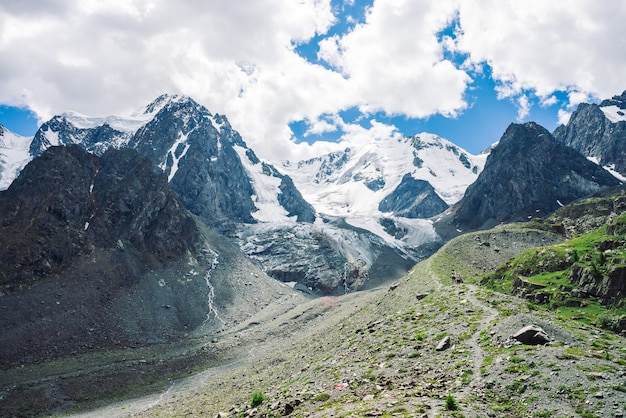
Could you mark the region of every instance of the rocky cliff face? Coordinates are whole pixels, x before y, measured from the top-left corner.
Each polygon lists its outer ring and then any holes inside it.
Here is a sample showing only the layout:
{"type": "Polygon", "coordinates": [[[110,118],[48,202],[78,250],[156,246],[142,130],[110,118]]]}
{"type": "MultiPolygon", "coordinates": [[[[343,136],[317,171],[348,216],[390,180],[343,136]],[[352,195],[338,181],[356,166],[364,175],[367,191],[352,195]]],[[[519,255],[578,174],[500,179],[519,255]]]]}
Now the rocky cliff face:
{"type": "Polygon", "coordinates": [[[211,115],[206,108],[189,99],[169,100],[153,118],[135,133],[129,145],[148,158],[165,172],[171,185],[186,208],[213,224],[228,220],[251,223],[255,222],[252,214],[256,209],[251,197],[254,193],[250,180],[235,150],[235,146],[245,146],[238,134],[232,130],[225,118],[211,115]]]}
{"type": "Polygon", "coordinates": [[[485,229],[503,222],[525,221],[534,217],[543,217],[559,207],[604,188],[618,185],[619,181],[600,166],[589,161],[578,152],[556,140],[546,129],[534,123],[511,124],[487,159],[485,168],[476,181],[467,190],[463,198],[441,222],[442,224],[452,219],[452,224],[459,230],[485,229]]]}
{"type": "Polygon", "coordinates": [[[0,192],[0,307],[4,313],[0,318],[3,337],[0,346],[0,365],[27,363],[92,350],[141,346],[175,340],[197,333],[213,332],[245,319],[289,289],[266,276],[222,238],[208,230],[183,208],[168,185],[166,176],[147,159],[131,149],[106,151],[101,157],[88,153],[77,145],[50,148],[26,166],[7,191],[0,192]]]}
{"type": "Polygon", "coordinates": [[[409,218],[430,218],[446,210],[448,206],[437,194],[431,184],[424,180],[416,179],[410,174],[405,174],[401,182],[394,191],[383,199],[379,205],[380,212],[391,212],[398,216],[409,218]]]}
{"type": "Polygon", "coordinates": [[[22,173],[7,191],[0,193],[0,304],[7,313],[0,320],[3,331],[2,362],[39,360],[87,349],[140,345],[179,338],[202,324],[207,315],[207,290],[202,275],[183,282],[174,272],[190,260],[195,260],[199,272],[206,271],[207,262],[200,234],[192,217],[180,206],[162,174],[155,172],[150,162],[133,151],[109,151],[99,158],[76,146],[51,148],[26,166],[22,173]]]}
{"type": "Polygon", "coordinates": [[[626,177],[626,91],[620,95],[604,101],[599,105],[582,103],[572,115],[568,123],[557,128],[554,132],[555,138],[586,156],[597,160],[600,165],[610,167],[626,177]]]}

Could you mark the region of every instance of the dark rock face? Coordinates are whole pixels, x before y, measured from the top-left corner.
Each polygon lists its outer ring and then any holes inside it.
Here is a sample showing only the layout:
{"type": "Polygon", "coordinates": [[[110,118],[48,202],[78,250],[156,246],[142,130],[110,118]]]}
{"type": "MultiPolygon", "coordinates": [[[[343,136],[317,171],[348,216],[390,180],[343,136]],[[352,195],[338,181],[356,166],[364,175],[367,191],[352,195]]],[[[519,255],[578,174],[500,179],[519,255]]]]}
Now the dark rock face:
{"type": "Polygon", "coordinates": [[[109,150],[100,159],[77,146],[51,148],[27,165],[8,190],[0,193],[0,303],[5,311],[12,314],[0,316],[0,327],[3,331],[3,342],[0,346],[2,365],[18,361],[30,362],[83,350],[148,344],[182,337],[203,323],[207,314],[207,286],[202,274],[209,264],[196,223],[177,201],[163,174],[155,171],[150,161],[131,150],[109,150]],[[196,263],[198,276],[182,280],[190,262],[196,263]]]}
{"type": "Polygon", "coordinates": [[[411,174],[405,174],[401,182],[391,194],[381,201],[378,208],[382,212],[393,212],[395,216],[400,216],[410,218],[428,218],[436,215],[447,209],[448,205],[439,197],[430,183],[424,180],[415,179],[411,174]]]}
{"type": "Polygon", "coordinates": [[[613,96],[611,99],[606,99],[601,102],[600,106],[617,106],[619,109],[626,110],[626,91],[625,91],[620,95],[613,96]]]}
{"type": "Polygon", "coordinates": [[[571,147],[588,157],[594,157],[598,159],[599,164],[605,166],[614,165],[615,170],[626,176],[626,121],[613,122],[607,118],[601,108],[607,106],[616,106],[621,109],[626,109],[626,92],[619,96],[614,96],[613,99],[603,101],[600,105],[582,103],[572,115],[567,125],[559,126],[554,132],[554,137],[558,140],[571,147]]]}
{"type": "Polygon", "coordinates": [[[523,221],[535,216],[544,216],[560,207],[604,188],[618,185],[619,181],[599,166],[589,161],[575,150],[555,140],[547,130],[535,123],[511,124],[488,158],[484,169],[476,181],[467,190],[462,200],[453,207],[454,224],[463,230],[488,228],[503,222],[523,221]]]}
{"type": "MultiPolygon", "coordinates": [[[[306,222],[311,223],[315,221],[315,212],[312,206],[305,201],[300,192],[296,187],[290,177],[281,174],[271,165],[263,162],[263,172],[270,176],[278,178],[282,181],[279,186],[280,192],[278,196],[278,201],[282,207],[287,210],[290,217],[295,216],[298,223],[299,222],[306,222]]],[[[254,153],[250,150],[249,154],[252,154],[251,162],[258,161],[254,153]]]]}
{"type": "Polygon", "coordinates": [[[619,306],[626,296],[626,267],[622,266],[611,266],[605,274],[599,274],[597,270],[590,268],[574,265],[571,272],[570,281],[578,286],[578,290],[582,295],[594,297],[598,298],[604,306],[619,306]]]}
{"type": "Polygon", "coordinates": [[[181,202],[188,210],[212,223],[218,223],[228,219],[234,221],[251,223],[255,222],[251,215],[256,209],[250,197],[254,194],[250,181],[237,153],[233,147],[245,145],[238,133],[232,130],[226,118],[217,115],[213,117],[206,108],[187,98],[179,100],[171,100],[155,115],[153,119],[137,131],[128,145],[146,156],[166,173],[171,186],[177,194],[181,202]]]}

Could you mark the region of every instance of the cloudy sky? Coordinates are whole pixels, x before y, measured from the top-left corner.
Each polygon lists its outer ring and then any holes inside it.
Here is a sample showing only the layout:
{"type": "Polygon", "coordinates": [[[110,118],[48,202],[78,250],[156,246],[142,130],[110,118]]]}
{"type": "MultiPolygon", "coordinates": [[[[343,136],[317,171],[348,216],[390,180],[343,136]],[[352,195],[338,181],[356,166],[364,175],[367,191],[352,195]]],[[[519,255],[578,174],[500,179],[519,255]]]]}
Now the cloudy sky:
{"type": "Polygon", "coordinates": [[[300,158],[357,141],[365,141],[428,131],[441,135],[476,154],[498,139],[509,123],[533,120],[552,130],[570,114],[578,103],[607,98],[626,90],[626,37],[622,29],[626,18],[626,1],[610,0],[364,0],[3,0],[0,4],[0,123],[23,135],[33,135],[38,123],[69,109],[91,116],[128,115],[164,93],[189,95],[215,113],[224,114],[262,158],[300,158]]]}

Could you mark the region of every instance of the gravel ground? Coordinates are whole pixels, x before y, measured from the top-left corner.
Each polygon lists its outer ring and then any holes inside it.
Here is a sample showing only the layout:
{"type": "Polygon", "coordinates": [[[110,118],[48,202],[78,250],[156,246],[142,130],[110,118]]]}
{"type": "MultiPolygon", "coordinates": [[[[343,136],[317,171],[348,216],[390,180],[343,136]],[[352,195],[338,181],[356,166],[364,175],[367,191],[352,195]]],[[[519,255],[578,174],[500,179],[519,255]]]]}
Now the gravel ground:
{"type": "MultiPolygon", "coordinates": [[[[624,415],[626,406],[626,346],[624,338],[594,328],[559,322],[548,313],[528,310],[525,301],[488,291],[469,284],[456,285],[434,273],[437,257],[448,257],[458,249],[454,242],[436,256],[418,265],[398,283],[375,290],[341,297],[316,299],[284,313],[281,317],[232,334],[246,339],[247,358],[222,365],[210,378],[175,395],[164,393],[156,407],[132,414],[139,416],[306,416],[316,417],[365,416],[565,417],[576,416],[619,417],[624,415]],[[551,337],[548,345],[523,345],[509,338],[521,328],[531,324],[539,326],[551,337]],[[440,351],[436,347],[447,336],[450,340],[450,346],[440,351]],[[251,405],[255,394],[262,402],[258,405],[251,405]]],[[[524,244],[520,235],[507,233],[520,249],[545,239],[535,235],[524,244]]],[[[472,263],[481,263],[480,253],[473,253],[472,263]]]]}
{"type": "Polygon", "coordinates": [[[469,277],[471,273],[502,262],[513,252],[551,240],[549,236],[508,231],[504,235],[467,235],[464,243],[454,240],[429,259],[419,264],[406,276],[396,283],[370,291],[310,300],[286,292],[248,320],[229,328],[208,341],[201,341],[182,358],[210,356],[211,361],[194,374],[170,379],[154,394],[111,404],[79,415],[122,417],[188,416],[231,417],[247,416],[344,417],[370,416],[479,417],[621,417],[626,411],[626,342],[624,338],[592,327],[559,321],[548,312],[529,310],[525,301],[489,291],[468,283],[452,285],[447,272],[452,264],[469,277]],[[551,339],[547,345],[523,345],[509,338],[521,328],[531,324],[540,326],[551,339]],[[437,346],[449,337],[449,345],[438,351],[437,346]]]}

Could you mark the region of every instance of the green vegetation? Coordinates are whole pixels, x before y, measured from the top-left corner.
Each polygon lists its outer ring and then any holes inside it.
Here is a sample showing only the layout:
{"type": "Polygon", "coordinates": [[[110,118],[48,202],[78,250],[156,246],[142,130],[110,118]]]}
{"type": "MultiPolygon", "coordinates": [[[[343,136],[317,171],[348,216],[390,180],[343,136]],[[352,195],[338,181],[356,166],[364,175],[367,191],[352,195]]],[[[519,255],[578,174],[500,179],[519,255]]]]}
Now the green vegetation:
{"type": "Polygon", "coordinates": [[[266,399],[264,393],[261,391],[255,391],[252,396],[251,403],[250,403],[253,408],[258,406],[262,404],[265,399],[266,399]]]}
{"type": "MultiPolygon", "coordinates": [[[[623,328],[626,317],[626,302],[620,297],[613,298],[612,277],[620,278],[621,270],[626,269],[626,213],[609,223],[593,231],[555,245],[534,248],[524,251],[502,265],[493,272],[485,275],[480,279],[481,284],[493,290],[503,293],[515,293],[529,300],[529,310],[545,309],[555,311],[562,319],[575,321],[609,330],[618,331],[623,328]]],[[[532,227],[538,226],[536,221],[532,227]]]]}
{"type": "Polygon", "coordinates": [[[324,392],[315,396],[312,400],[314,402],[323,402],[327,401],[330,397],[330,394],[324,392]]]}
{"type": "Polygon", "coordinates": [[[446,410],[451,411],[455,411],[459,410],[459,406],[455,398],[451,395],[447,395],[445,398],[445,406],[446,410]]]}

